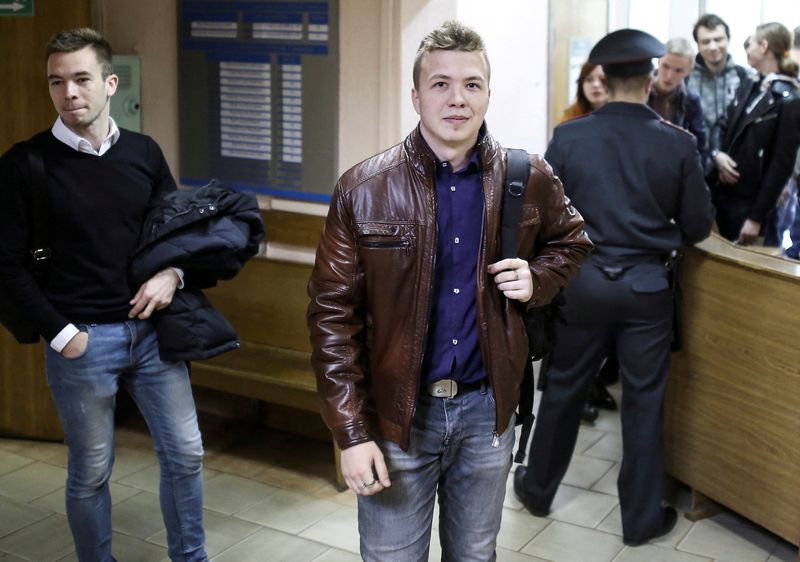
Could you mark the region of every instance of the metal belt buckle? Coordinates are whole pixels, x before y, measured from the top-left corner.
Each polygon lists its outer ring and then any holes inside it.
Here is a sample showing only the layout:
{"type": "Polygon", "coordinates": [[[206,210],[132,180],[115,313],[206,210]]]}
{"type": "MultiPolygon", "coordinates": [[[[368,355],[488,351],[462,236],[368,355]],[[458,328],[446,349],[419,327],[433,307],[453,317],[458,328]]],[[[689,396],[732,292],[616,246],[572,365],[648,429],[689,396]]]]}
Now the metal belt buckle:
{"type": "Polygon", "coordinates": [[[434,397],[443,398],[452,398],[456,396],[458,392],[458,387],[457,382],[451,379],[443,379],[428,385],[427,389],[429,394],[434,397]]]}

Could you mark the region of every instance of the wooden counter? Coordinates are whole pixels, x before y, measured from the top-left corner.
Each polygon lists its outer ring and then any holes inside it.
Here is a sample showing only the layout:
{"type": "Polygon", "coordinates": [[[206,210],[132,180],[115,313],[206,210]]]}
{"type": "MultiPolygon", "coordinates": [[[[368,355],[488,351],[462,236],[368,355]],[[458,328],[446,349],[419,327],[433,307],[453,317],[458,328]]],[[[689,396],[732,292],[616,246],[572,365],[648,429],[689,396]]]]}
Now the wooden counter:
{"type": "Polygon", "coordinates": [[[800,341],[800,264],[733,245],[715,236],[687,251],[683,280],[684,350],[673,355],[665,411],[666,471],[704,495],[751,520],[796,545],[800,544],[800,341]]]}

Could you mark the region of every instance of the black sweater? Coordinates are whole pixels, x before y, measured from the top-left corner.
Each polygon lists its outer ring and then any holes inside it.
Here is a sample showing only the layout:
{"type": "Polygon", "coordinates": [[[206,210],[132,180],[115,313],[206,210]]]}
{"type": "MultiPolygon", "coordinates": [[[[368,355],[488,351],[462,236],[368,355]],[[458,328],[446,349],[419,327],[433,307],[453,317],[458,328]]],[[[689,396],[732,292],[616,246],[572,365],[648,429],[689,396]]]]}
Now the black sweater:
{"type": "Polygon", "coordinates": [[[30,174],[23,143],[17,144],[0,158],[0,276],[17,302],[34,317],[44,338],[49,341],[69,323],[116,322],[126,320],[131,307],[129,301],[138,289],[130,284],[127,273],[130,260],[137,247],[147,210],[152,200],[167,191],[177,188],[160,148],[150,137],[124,130],[114,145],[100,157],[79,152],[57,140],[48,129],[28,140],[41,148],[47,175],[47,199],[50,245],[52,252],[45,286],[40,290],[25,267],[29,233],[26,190],[30,174]]]}

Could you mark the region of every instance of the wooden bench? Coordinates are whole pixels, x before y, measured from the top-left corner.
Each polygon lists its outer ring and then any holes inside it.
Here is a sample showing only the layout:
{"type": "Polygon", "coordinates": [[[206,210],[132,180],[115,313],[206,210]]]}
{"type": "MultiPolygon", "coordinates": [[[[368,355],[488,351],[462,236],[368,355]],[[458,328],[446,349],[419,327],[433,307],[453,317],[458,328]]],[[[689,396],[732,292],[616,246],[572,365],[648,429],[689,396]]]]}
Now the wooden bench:
{"type": "MultiPolygon", "coordinates": [[[[315,378],[310,365],[310,346],[306,318],[308,298],[305,292],[312,265],[258,257],[251,260],[236,278],[206,292],[207,296],[235,327],[242,343],[241,348],[211,359],[192,363],[192,384],[198,386],[319,414],[315,378]]],[[[315,248],[323,220],[319,217],[305,217],[292,214],[271,211],[264,213],[269,240],[297,242],[298,234],[305,237],[304,248],[315,248]]],[[[336,483],[341,488],[345,484],[340,472],[339,450],[334,442],[333,448],[336,466],[336,483]]]]}

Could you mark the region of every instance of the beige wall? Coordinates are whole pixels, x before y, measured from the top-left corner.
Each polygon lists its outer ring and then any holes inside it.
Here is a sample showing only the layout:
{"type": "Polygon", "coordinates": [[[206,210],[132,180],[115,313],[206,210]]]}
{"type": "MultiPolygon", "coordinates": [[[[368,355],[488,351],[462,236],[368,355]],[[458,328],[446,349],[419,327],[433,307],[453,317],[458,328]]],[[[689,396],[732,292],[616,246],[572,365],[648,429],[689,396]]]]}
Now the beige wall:
{"type": "Polygon", "coordinates": [[[109,40],[117,54],[138,54],[141,58],[141,85],[142,131],[153,137],[161,146],[173,172],[177,177],[179,168],[178,155],[178,98],[177,69],[177,13],[175,0],[95,0],[93,17],[96,25],[109,40]]]}
{"type": "Polygon", "coordinates": [[[399,141],[398,128],[399,116],[395,100],[399,69],[396,59],[396,42],[382,39],[394,37],[398,23],[396,11],[399,3],[392,0],[340,0],[340,97],[338,169],[340,173],[383,148],[399,141]]]}

